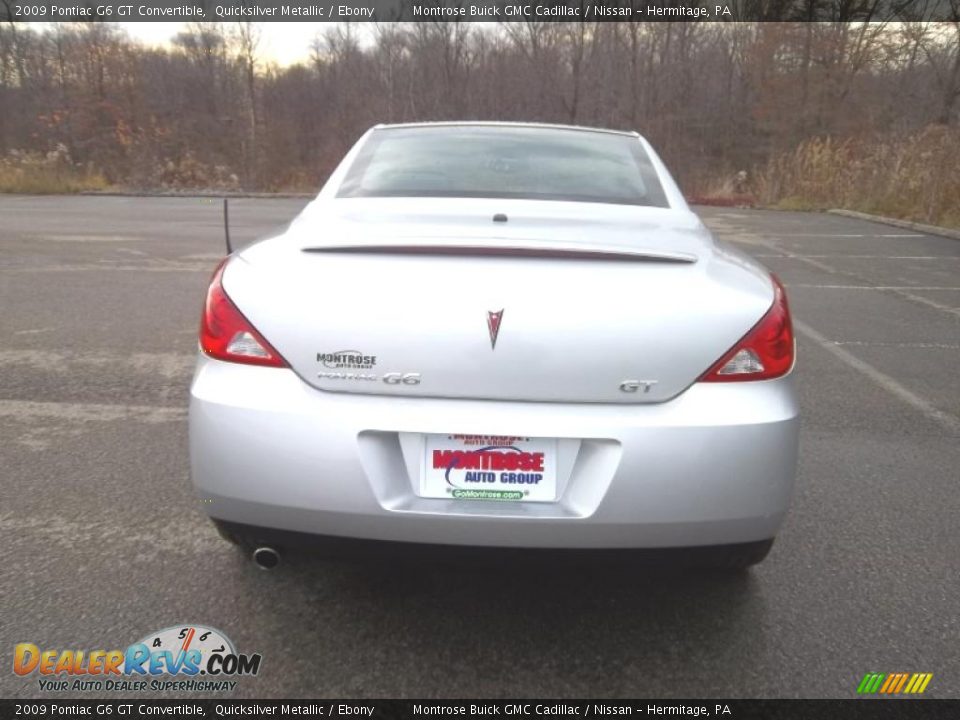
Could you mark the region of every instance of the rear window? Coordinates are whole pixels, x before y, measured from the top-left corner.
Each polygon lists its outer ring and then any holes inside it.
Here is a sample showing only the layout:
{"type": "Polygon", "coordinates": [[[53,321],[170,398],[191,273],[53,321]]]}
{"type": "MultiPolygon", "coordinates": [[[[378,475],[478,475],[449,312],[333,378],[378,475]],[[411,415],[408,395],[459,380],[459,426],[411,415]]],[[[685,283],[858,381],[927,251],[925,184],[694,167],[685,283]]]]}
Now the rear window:
{"type": "Polygon", "coordinates": [[[473,126],[469,125],[383,129],[374,131],[361,150],[338,191],[338,197],[428,197],[501,198],[576,201],[668,207],[661,184],[646,152],[636,137],[611,133],[545,128],[473,126]]]}

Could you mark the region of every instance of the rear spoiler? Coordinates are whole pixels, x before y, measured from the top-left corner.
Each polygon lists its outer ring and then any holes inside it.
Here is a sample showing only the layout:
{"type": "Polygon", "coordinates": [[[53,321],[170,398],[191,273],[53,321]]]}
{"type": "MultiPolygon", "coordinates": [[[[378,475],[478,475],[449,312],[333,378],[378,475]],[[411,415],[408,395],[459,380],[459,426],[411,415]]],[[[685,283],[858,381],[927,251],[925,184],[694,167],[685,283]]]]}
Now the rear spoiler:
{"type": "Polygon", "coordinates": [[[615,261],[658,262],[691,264],[697,262],[698,256],[688,253],[626,248],[607,248],[585,249],[581,248],[484,245],[416,244],[357,244],[303,247],[302,251],[308,253],[437,256],[504,257],[615,261]]]}

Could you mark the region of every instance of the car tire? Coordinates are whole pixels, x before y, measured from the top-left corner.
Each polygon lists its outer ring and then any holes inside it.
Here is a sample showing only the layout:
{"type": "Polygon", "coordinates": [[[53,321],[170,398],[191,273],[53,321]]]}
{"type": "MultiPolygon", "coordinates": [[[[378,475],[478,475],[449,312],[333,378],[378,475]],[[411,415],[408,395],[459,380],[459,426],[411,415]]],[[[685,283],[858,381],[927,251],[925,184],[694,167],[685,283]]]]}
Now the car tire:
{"type": "Polygon", "coordinates": [[[769,553],[774,543],[774,537],[767,540],[724,546],[708,549],[704,558],[705,564],[712,568],[725,571],[742,571],[763,561],[769,553]]]}
{"type": "Polygon", "coordinates": [[[225,525],[219,521],[211,518],[211,521],[215,528],[219,536],[231,544],[237,546],[243,547],[246,543],[237,535],[233,532],[225,525]]]}

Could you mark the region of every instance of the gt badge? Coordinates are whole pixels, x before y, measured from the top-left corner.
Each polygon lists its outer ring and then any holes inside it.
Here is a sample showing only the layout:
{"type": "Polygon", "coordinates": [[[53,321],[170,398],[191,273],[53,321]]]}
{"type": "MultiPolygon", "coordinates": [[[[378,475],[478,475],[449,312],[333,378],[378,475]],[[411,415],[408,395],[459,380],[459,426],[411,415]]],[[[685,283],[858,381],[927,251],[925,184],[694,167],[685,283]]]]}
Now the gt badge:
{"type": "Polygon", "coordinates": [[[647,380],[625,380],[620,384],[619,388],[622,392],[631,393],[635,393],[641,390],[644,394],[649,393],[652,387],[656,385],[659,381],[647,380]]]}
{"type": "Polygon", "coordinates": [[[492,349],[495,349],[495,347],[499,331],[504,310],[502,309],[496,312],[488,311],[487,315],[488,315],[487,321],[491,344],[492,349]]]}

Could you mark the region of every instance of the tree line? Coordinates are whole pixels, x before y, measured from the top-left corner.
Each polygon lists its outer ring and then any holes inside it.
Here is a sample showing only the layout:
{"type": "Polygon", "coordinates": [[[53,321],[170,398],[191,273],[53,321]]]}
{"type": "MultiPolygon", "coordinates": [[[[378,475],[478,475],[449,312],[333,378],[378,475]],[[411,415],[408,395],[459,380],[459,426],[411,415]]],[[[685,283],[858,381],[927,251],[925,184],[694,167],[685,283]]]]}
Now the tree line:
{"type": "Polygon", "coordinates": [[[263,55],[262,27],[252,23],[191,23],[164,48],[145,47],[112,23],[61,23],[38,27],[12,23],[0,24],[0,155],[78,168],[110,185],[156,188],[221,187],[253,190],[316,189],[351,144],[375,123],[455,119],[486,119],[553,122],[638,130],[656,146],[688,192],[700,192],[744,171],[752,173],[814,138],[836,141],[907,136],[934,125],[956,128],[960,95],[960,17],[951,22],[657,22],[587,23],[549,22],[481,23],[433,22],[320,25],[306,61],[281,68],[263,55]]]}

